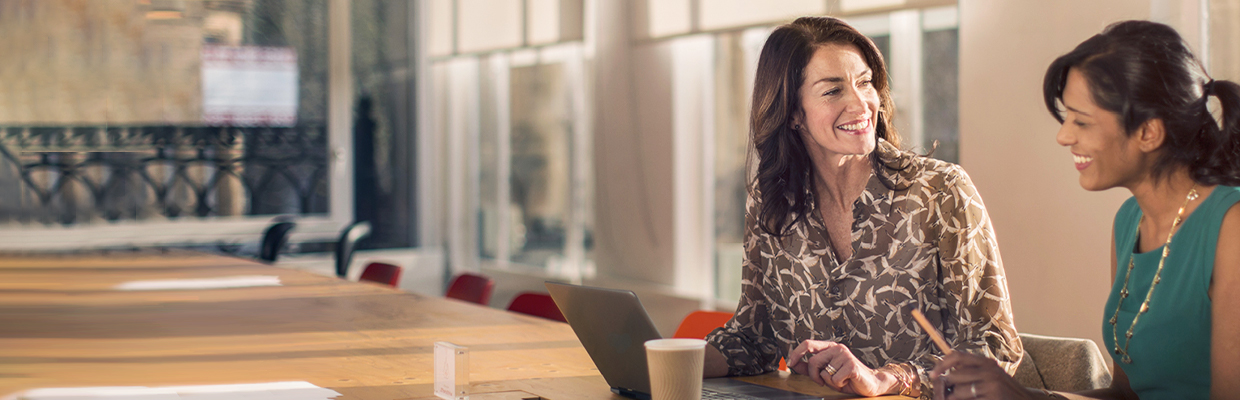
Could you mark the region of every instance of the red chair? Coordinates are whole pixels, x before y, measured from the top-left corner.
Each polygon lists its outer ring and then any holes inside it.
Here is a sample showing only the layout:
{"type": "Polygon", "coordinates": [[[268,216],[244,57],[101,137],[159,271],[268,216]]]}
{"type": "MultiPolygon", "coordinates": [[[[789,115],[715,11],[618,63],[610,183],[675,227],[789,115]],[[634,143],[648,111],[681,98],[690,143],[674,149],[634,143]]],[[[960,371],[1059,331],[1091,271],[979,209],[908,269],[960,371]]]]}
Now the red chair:
{"type": "Polygon", "coordinates": [[[401,267],[391,264],[380,262],[370,262],[364,269],[358,281],[365,281],[374,282],[387,285],[394,287],[398,287],[399,282],[402,271],[401,267]]]}
{"type": "Polygon", "coordinates": [[[700,339],[704,338],[712,331],[716,328],[722,327],[733,315],[732,313],[702,310],[698,310],[691,313],[684,318],[673,336],[675,338],[691,338],[700,339]]]}
{"type": "MultiPolygon", "coordinates": [[[[712,331],[716,328],[723,327],[726,322],[731,319],[733,313],[699,310],[691,313],[684,318],[673,336],[675,338],[688,338],[703,339],[712,331]]],[[[781,359],[779,369],[783,371],[787,371],[785,360],[781,359]]]]}
{"type": "Polygon", "coordinates": [[[531,292],[523,292],[514,298],[508,306],[506,310],[562,322],[567,322],[565,318],[549,294],[545,293],[531,292]]]}
{"type": "Polygon", "coordinates": [[[448,287],[445,297],[484,305],[488,305],[494,288],[494,281],[488,277],[481,275],[469,273],[462,273],[454,278],[448,287]]]}

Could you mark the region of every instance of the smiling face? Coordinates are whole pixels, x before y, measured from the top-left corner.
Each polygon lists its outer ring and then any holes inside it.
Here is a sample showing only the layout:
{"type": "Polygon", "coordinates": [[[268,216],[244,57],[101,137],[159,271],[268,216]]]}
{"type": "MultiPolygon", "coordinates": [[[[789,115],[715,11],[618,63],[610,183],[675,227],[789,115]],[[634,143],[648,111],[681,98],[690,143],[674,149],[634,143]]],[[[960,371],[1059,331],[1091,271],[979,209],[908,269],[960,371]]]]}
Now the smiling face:
{"type": "Polygon", "coordinates": [[[1080,173],[1079,182],[1085,190],[1098,191],[1118,187],[1132,188],[1143,179],[1147,178],[1150,159],[1148,153],[1141,151],[1138,134],[1126,135],[1118,114],[1100,108],[1094,101],[1086,79],[1082,73],[1074,68],[1069,70],[1061,101],[1065,109],[1065,120],[1056,136],[1057,143],[1069,148],[1073,155],[1076,168],[1080,173]]]}
{"type": "Polygon", "coordinates": [[[858,49],[852,45],[826,44],[817,47],[805,70],[805,78],[800,88],[801,110],[793,119],[812,158],[836,163],[843,156],[867,155],[875,149],[875,119],[879,104],[879,95],[871,81],[873,73],[858,49]]]}

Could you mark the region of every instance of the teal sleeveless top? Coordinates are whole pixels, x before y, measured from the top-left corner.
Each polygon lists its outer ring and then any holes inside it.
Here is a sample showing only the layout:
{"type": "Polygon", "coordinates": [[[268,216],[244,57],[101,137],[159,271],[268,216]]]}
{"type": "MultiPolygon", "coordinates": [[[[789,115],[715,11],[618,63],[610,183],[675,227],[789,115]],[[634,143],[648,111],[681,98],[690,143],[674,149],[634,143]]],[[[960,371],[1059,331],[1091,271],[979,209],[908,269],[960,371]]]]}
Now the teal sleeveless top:
{"type": "Polygon", "coordinates": [[[1142,400],[1161,399],[1209,399],[1211,381],[1210,358],[1211,348],[1212,308],[1208,290],[1211,281],[1219,232],[1223,217],[1230,207],[1240,200],[1240,188],[1220,185],[1182,222],[1170,245],[1171,249],[1146,313],[1141,316],[1127,347],[1132,363],[1126,363],[1116,351],[1115,336],[1119,341],[1120,350],[1128,340],[1125,336],[1150,287],[1163,250],[1161,246],[1144,253],[1136,253],[1136,231],[1142,212],[1134,197],[1127,200],[1117,213],[1114,227],[1117,267],[1115,280],[1104,310],[1103,329],[1104,349],[1127,375],[1132,388],[1142,400]],[[1108,322],[1115,313],[1130,258],[1135,262],[1128,285],[1130,295],[1121,303],[1116,325],[1117,336],[1108,322]]]}

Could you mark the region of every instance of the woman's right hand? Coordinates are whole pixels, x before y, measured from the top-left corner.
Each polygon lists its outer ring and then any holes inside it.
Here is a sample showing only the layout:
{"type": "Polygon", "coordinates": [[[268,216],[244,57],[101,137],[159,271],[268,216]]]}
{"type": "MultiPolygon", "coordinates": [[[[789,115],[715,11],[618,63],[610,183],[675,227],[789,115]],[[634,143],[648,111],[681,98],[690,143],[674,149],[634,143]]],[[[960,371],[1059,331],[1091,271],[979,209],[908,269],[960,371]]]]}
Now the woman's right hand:
{"type": "Polygon", "coordinates": [[[1004,399],[1032,399],[1030,392],[1016,381],[993,359],[977,356],[960,351],[954,351],[942,359],[929,374],[934,384],[934,399],[939,400],[1004,399]]]}
{"type": "Polygon", "coordinates": [[[828,386],[838,391],[870,397],[899,392],[894,390],[898,381],[886,371],[879,371],[869,368],[852,353],[846,345],[830,341],[806,340],[788,354],[787,361],[788,368],[800,374],[809,376],[816,384],[828,386]]]}

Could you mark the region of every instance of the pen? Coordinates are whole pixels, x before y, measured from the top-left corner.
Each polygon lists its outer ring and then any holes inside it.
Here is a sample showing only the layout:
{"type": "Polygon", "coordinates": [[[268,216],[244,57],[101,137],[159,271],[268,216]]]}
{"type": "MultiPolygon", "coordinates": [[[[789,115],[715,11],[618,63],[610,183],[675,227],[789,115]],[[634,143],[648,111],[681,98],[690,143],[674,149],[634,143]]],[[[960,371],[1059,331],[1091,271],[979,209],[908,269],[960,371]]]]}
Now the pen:
{"type": "Polygon", "coordinates": [[[945,355],[953,353],[951,349],[947,344],[939,332],[928,321],[920,310],[915,309],[911,311],[913,316],[917,322],[930,336],[933,341],[945,355]]]}

